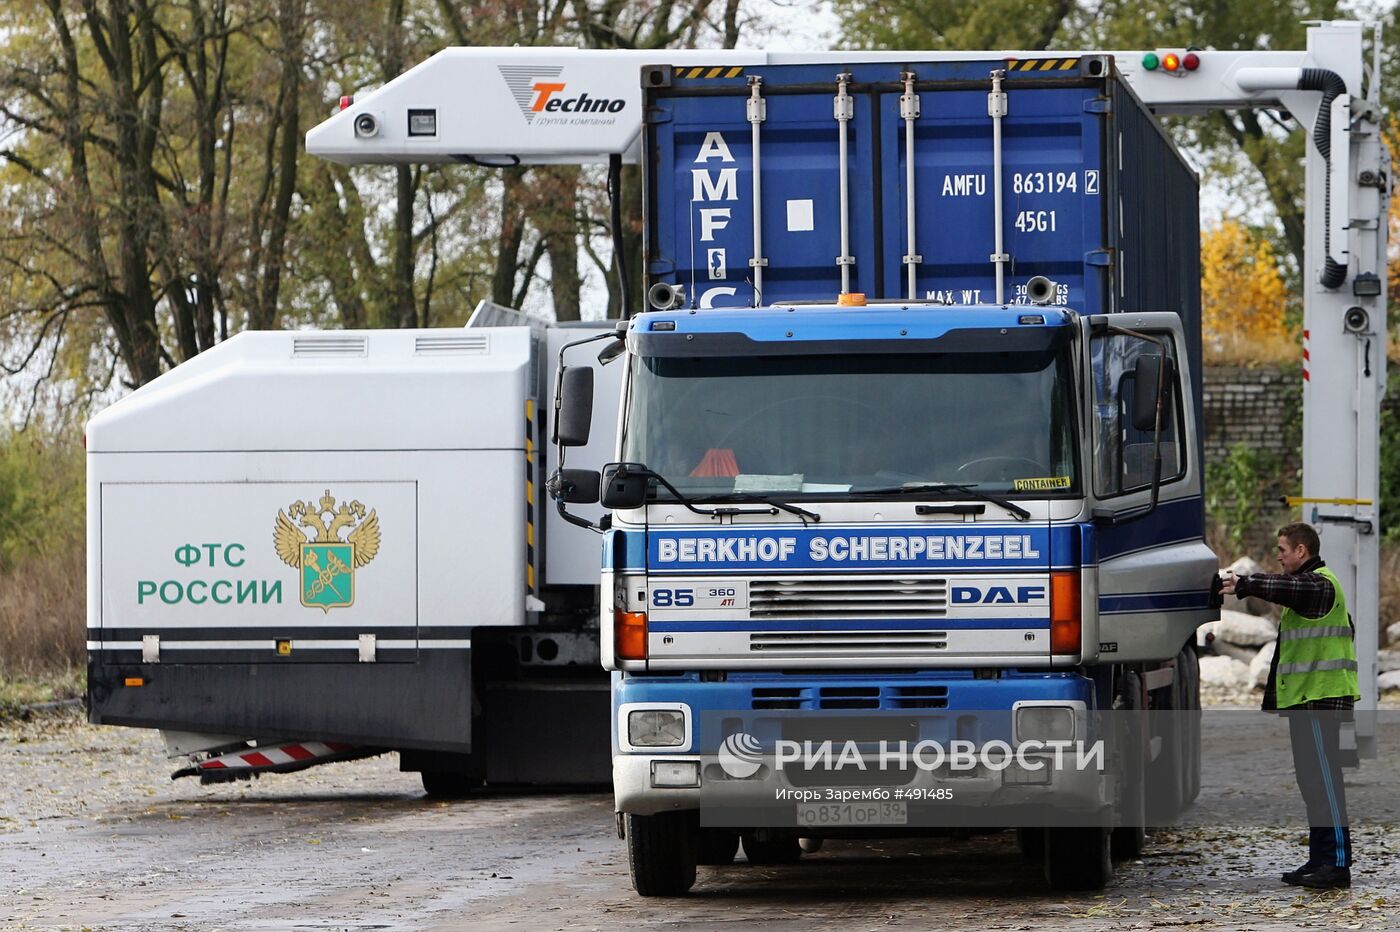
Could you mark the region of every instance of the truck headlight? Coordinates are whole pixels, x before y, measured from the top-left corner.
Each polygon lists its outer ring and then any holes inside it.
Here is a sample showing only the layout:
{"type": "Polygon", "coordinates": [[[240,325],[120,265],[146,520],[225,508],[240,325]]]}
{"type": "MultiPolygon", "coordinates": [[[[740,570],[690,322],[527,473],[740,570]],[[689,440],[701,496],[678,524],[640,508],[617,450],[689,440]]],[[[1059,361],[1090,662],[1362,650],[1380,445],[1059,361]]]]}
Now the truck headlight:
{"type": "Polygon", "coordinates": [[[686,744],[686,724],[684,711],[679,709],[640,709],[629,712],[627,723],[628,743],[635,747],[680,747],[686,744]]]}
{"type": "Polygon", "coordinates": [[[1017,743],[1029,741],[1047,742],[1056,741],[1073,741],[1076,731],[1076,707],[1065,704],[1018,704],[1014,707],[1013,736],[1017,743]]]}

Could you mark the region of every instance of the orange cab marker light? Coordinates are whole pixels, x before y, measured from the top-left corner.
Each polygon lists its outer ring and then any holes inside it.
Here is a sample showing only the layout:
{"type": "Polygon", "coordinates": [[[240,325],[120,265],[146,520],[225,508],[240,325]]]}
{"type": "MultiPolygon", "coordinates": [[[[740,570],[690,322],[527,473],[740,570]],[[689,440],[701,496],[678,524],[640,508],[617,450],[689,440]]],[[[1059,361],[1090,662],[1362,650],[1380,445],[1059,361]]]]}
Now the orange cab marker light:
{"type": "Polygon", "coordinates": [[[615,611],[615,651],[618,659],[627,660],[647,660],[647,616],[645,612],[631,612],[615,611]]]}
{"type": "Polygon", "coordinates": [[[1079,654],[1081,650],[1082,633],[1080,572],[1076,571],[1057,571],[1051,573],[1050,613],[1051,631],[1051,654],[1079,654]]]}
{"type": "Polygon", "coordinates": [[[867,303],[865,293],[848,292],[837,295],[837,306],[844,307],[864,307],[867,303]]]}
{"type": "Polygon", "coordinates": [[[140,687],[144,685],[144,678],[140,677],[126,677],[124,680],[124,687],[140,687]]]}

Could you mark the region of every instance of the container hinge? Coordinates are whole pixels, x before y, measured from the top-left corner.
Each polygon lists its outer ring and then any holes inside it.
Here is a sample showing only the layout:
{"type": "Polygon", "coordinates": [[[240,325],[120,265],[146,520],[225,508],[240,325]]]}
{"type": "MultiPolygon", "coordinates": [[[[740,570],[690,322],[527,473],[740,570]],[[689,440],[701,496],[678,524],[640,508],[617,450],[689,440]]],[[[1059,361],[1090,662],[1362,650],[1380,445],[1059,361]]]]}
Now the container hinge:
{"type": "Polygon", "coordinates": [[[142,663],[160,663],[160,635],[142,635],[142,663]]]}
{"type": "Polygon", "coordinates": [[[377,642],[376,635],[372,634],[360,634],[358,637],[358,660],[362,663],[372,663],[377,661],[377,642]]]}
{"type": "Polygon", "coordinates": [[[643,118],[644,125],[652,126],[671,122],[673,118],[672,113],[668,109],[655,106],[645,108],[643,118]]]}
{"type": "Polygon", "coordinates": [[[1113,112],[1112,101],[1106,97],[1097,97],[1085,101],[1083,105],[1083,111],[1089,113],[1103,114],[1113,112]]]}
{"type": "Polygon", "coordinates": [[[1086,265],[1101,267],[1111,267],[1113,263],[1113,250],[1101,249],[1088,252],[1085,255],[1084,261],[1086,265]]]}

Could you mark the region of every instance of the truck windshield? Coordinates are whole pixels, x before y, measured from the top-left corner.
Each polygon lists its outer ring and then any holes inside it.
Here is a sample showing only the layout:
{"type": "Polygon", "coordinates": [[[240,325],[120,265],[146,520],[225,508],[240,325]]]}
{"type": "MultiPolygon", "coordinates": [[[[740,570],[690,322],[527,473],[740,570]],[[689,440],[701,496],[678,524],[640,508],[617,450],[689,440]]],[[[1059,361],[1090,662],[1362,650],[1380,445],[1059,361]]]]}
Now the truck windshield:
{"type": "MultiPolygon", "coordinates": [[[[1073,378],[1068,347],[1056,350],[1016,353],[698,357],[635,357],[624,438],[624,460],[643,463],[665,477],[686,497],[756,492],[837,500],[867,490],[947,483],[975,486],[983,491],[1044,497],[1077,489],[1073,378]]],[[[671,497],[662,487],[657,498],[671,497]]]]}

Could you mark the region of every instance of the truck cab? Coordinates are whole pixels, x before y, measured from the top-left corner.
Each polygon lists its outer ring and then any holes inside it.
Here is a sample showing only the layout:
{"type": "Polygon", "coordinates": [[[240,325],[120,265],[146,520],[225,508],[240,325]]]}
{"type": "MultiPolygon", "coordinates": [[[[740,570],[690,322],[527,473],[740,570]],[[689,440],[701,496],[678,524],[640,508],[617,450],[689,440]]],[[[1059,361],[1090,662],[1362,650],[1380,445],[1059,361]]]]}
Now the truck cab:
{"type": "MultiPolygon", "coordinates": [[[[1085,317],[1058,306],[947,306],[913,301],[862,305],[848,296],[841,303],[645,313],[626,328],[618,460],[601,471],[601,498],[612,513],[603,558],[602,655],[613,676],[613,780],[639,892],[678,892],[692,882],[696,864],[731,858],[740,837],[751,861],[790,859],[823,837],[996,826],[1019,827],[1036,846],[1054,846],[1050,881],[1060,886],[1101,886],[1114,826],[1142,821],[1150,734],[1131,747],[1111,709],[1145,709],[1144,684],[1165,657],[1179,662],[1197,626],[1210,618],[1214,556],[1200,538],[1200,474],[1181,321],[1171,313],[1085,317]],[[981,759],[958,772],[951,754],[1006,747],[1013,764],[981,759]],[[1086,766],[1049,765],[1058,741],[1092,755],[1086,766]]],[[[1190,793],[1189,779],[1175,772],[1177,799],[1190,793]]]]}

